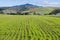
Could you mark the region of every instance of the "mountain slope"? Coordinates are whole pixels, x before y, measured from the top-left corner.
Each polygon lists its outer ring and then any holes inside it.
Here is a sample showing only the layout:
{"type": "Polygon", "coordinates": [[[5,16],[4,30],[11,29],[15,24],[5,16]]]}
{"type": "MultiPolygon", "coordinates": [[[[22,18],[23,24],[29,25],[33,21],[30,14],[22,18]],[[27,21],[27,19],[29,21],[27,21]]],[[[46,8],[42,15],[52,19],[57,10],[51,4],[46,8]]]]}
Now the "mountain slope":
{"type": "Polygon", "coordinates": [[[40,7],[35,5],[29,4],[22,4],[24,5],[19,5],[8,8],[9,9],[20,11],[24,11],[34,8],[38,8],[40,7]]]}
{"type": "Polygon", "coordinates": [[[24,13],[37,14],[48,14],[56,8],[48,7],[38,6],[30,4],[24,4],[22,5],[18,5],[10,7],[4,7],[0,8],[1,9],[3,13],[24,13]]]}

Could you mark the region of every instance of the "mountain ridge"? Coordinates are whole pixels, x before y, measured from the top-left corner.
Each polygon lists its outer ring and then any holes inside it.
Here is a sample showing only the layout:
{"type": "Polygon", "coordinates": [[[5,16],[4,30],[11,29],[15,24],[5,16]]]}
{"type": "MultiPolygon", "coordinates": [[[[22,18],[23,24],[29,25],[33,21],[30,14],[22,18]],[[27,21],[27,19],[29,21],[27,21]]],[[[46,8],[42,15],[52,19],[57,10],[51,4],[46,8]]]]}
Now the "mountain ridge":
{"type": "Polygon", "coordinates": [[[25,14],[23,13],[35,14],[40,14],[38,15],[44,14],[48,14],[56,8],[51,7],[47,7],[39,6],[31,4],[24,4],[22,5],[18,5],[10,7],[1,7],[0,9],[0,13],[5,13],[5,14],[9,13],[7,14],[16,13],[14,14],[19,13],[25,14]]]}
{"type": "MultiPolygon", "coordinates": [[[[24,5],[12,6],[12,7],[2,7],[2,8],[0,8],[4,13],[15,13],[15,12],[13,12],[13,11],[16,11],[16,14],[18,11],[19,13],[23,11],[28,11],[28,10],[37,9],[38,8],[39,10],[40,6],[37,6],[32,4],[23,4],[24,5]],[[7,10],[9,10],[7,11],[7,10]],[[11,11],[12,10],[12,11],[11,11]],[[8,12],[9,11],[9,12],[8,12]]],[[[41,7],[42,7],[42,6],[41,7]]]]}

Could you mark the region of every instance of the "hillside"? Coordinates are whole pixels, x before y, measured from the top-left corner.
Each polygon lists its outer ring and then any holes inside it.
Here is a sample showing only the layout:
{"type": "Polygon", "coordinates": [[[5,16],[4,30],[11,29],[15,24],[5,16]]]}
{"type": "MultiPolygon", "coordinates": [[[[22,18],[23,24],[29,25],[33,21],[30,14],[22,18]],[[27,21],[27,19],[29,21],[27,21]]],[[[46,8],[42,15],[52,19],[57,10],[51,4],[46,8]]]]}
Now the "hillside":
{"type": "Polygon", "coordinates": [[[10,7],[1,7],[0,10],[1,13],[8,14],[14,13],[15,14],[20,13],[18,14],[30,13],[28,14],[33,14],[37,15],[35,14],[42,15],[46,15],[53,11],[55,8],[53,7],[47,7],[39,6],[31,4],[25,4],[21,5],[18,5],[10,7]]]}

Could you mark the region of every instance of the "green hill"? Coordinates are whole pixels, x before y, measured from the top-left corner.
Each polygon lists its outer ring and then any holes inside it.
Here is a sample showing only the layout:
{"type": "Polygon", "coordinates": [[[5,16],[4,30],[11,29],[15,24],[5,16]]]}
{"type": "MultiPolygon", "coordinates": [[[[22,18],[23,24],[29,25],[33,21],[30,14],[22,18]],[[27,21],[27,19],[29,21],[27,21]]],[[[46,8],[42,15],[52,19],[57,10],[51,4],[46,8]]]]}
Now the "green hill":
{"type": "Polygon", "coordinates": [[[20,14],[25,15],[23,14],[35,15],[47,15],[53,11],[54,10],[60,8],[60,7],[47,7],[39,6],[31,4],[22,4],[24,5],[20,5],[9,7],[1,7],[0,9],[0,13],[9,14],[20,14]]]}

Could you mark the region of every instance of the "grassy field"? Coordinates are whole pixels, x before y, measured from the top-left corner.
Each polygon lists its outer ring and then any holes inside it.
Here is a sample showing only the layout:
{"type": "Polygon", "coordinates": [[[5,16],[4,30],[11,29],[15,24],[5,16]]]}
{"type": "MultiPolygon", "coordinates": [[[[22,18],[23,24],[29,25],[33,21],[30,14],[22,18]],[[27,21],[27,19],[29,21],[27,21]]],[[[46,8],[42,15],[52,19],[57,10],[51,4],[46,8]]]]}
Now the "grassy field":
{"type": "Polygon", "coordinates": [[[19,16],[7,15],[0,15],[0,40],[60,40],[60,18],[59,17],[55,17],[51,16],[53,17],[47,16],[21,16],[17,15],[19,16]]]}

